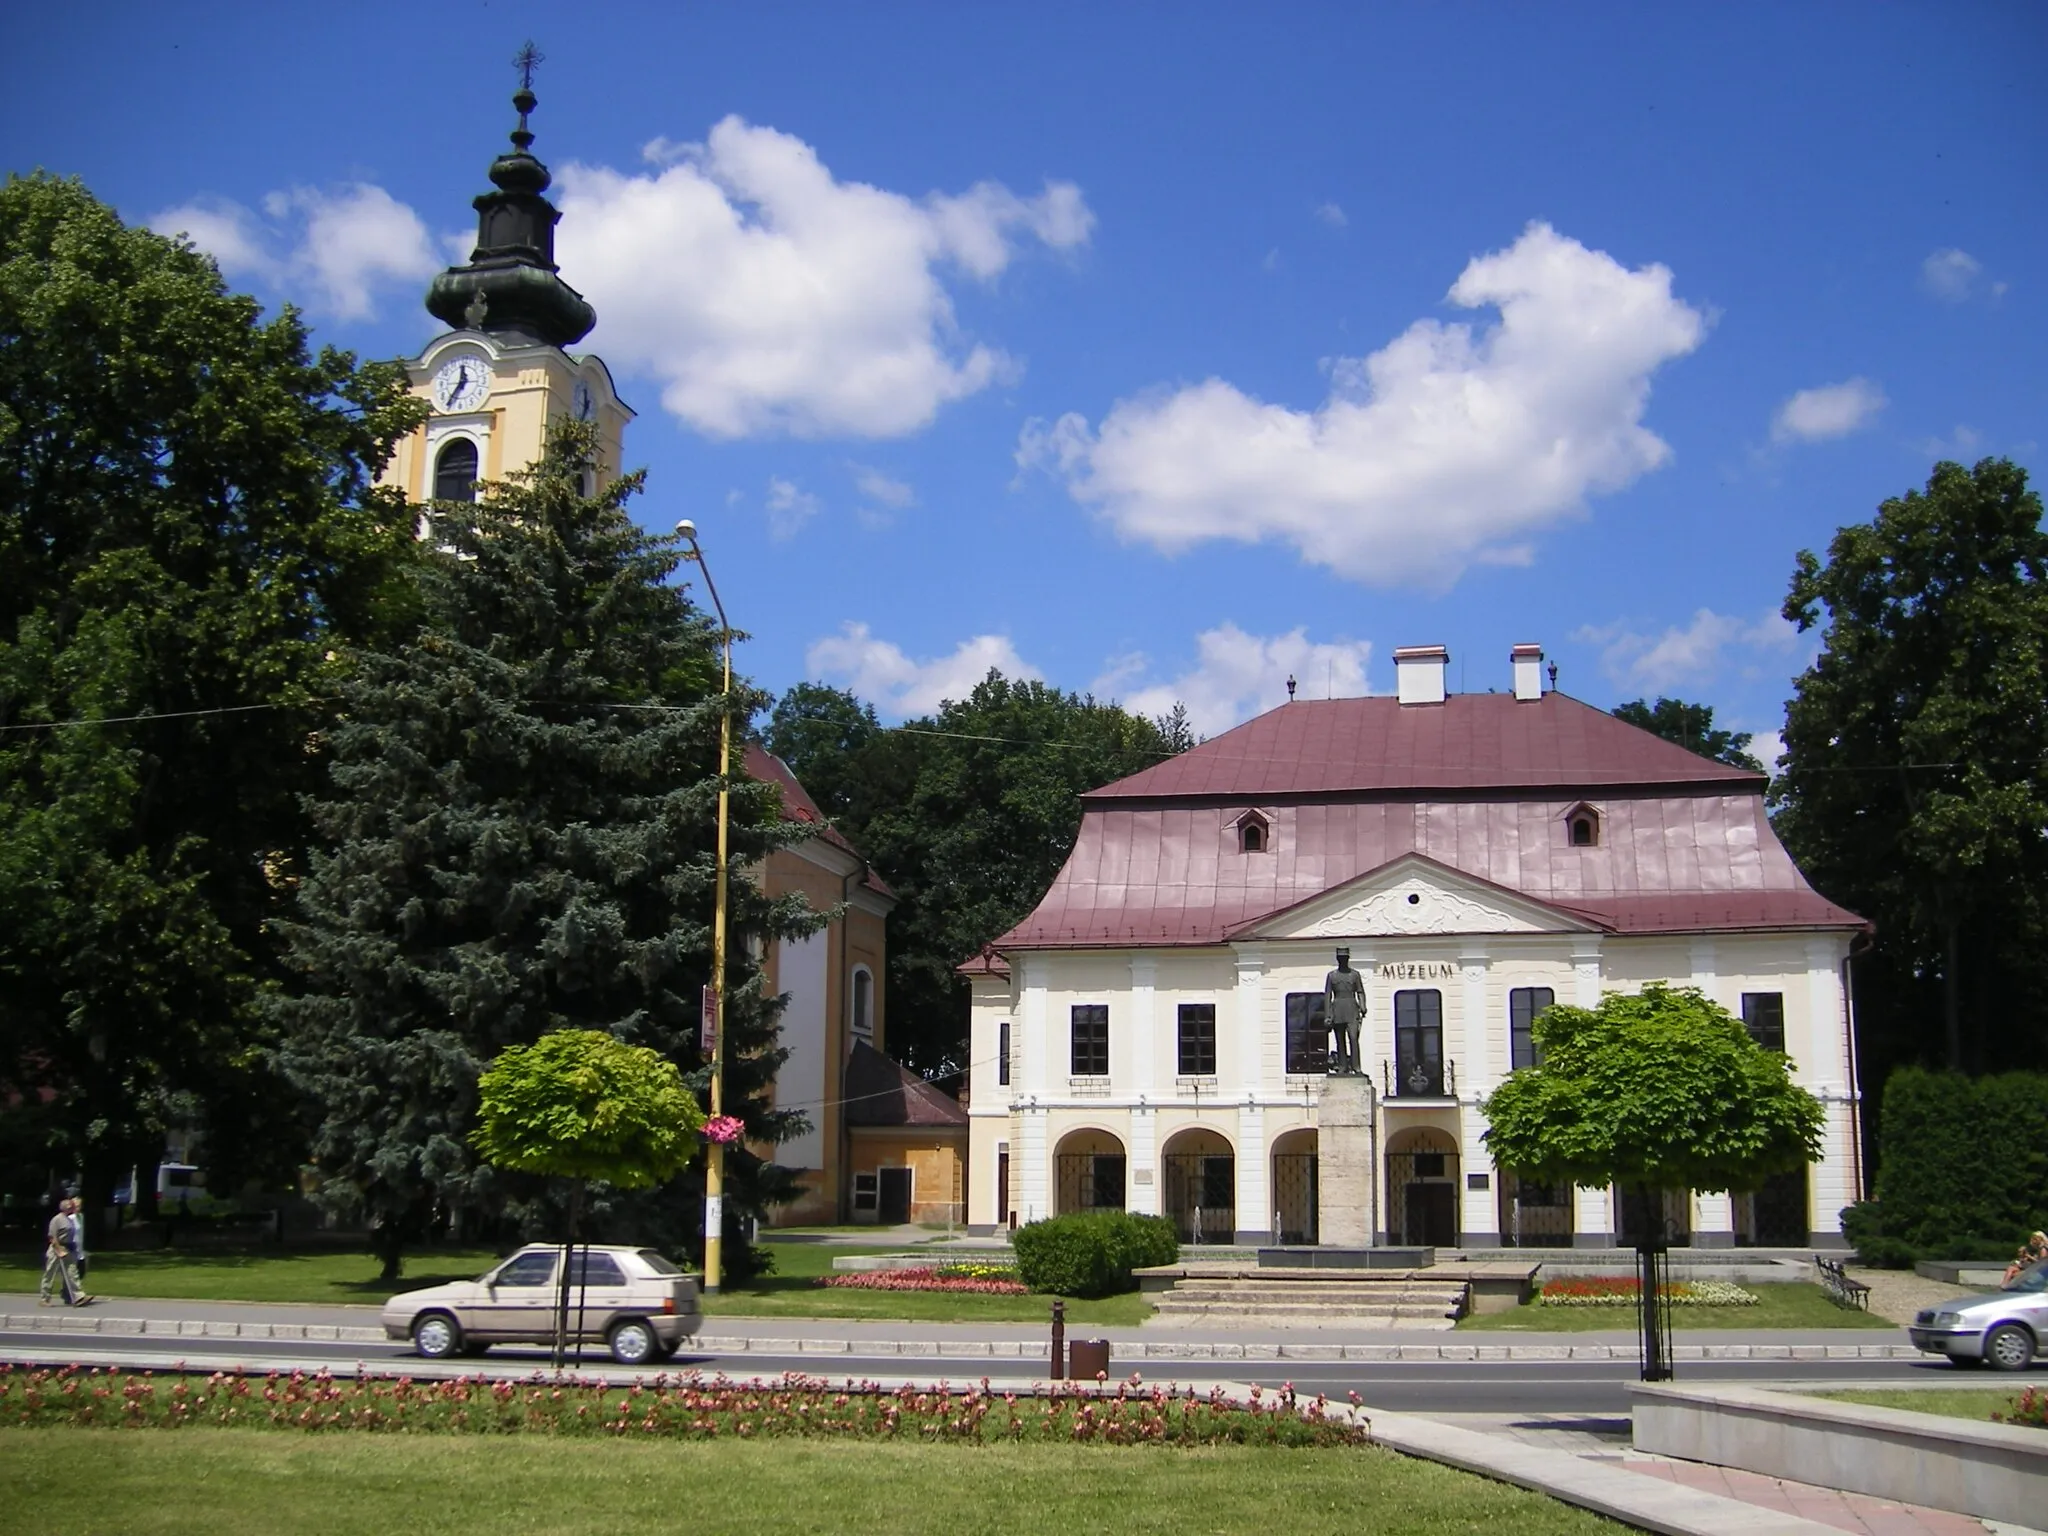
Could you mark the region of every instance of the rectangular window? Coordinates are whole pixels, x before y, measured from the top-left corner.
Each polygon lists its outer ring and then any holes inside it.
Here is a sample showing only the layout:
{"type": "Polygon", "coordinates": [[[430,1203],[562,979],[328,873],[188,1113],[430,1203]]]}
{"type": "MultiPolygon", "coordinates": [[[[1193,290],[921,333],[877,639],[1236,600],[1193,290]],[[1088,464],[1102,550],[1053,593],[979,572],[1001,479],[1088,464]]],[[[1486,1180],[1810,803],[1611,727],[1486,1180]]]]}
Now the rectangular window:
{"type": "Polygon", "coordinates": [[[1285,999],[1285,1071],[1290,1074],[1326,1074],[1328,1070],[1328,1032],[1324,1019],[1324,993],[1288,993],[1285,999]]]}
{"type": "Polygon", "coordinates": [[[1073,1005],[1071,1012],[1071,1074],[1075,1076],[1107,1076],[1109,1072],[1109,1037],[1107,1004],[1073,1005]]]}
{"type": "Polygon", "coordinates": [[[1754,1041],[1768,1050],[1783,1054],[1785,1049],[1784,1003],[1782,993],[1744,993],[1741,999],[1742,1017],[1748,1032],[1754,1041]]]}
{"type": "Polygon", "coordinates": [[[878,1177],[874,1172],[855,1174],[853,1180],[853,1209],[857,1212],[875,1212],[878,1207],[878,1177]]]}
{"type": "Polygon", "coordinates": [[[1181,1004],[1178,1010],[1178,1074],[1185,1077],[1212,1076],[1216,1073],[1216,1018],[1214,1004],[1181,1004]]]}
{"type": "Polygon", "coordinates": [[[1533,1036],[1533,1024],[1537,1016],[1555,1003],[1555,993],[1550,987],[1513,988],[1509,993],[1510,1009],[1511,1069],[1533,1066],[1540,1063],[1540,1050],[1533,1036]]]}
{"type": "Polygon", "coordinates": [[[998,1060],[998,1084],[1007,1087],[1011,1082],[1011,1022],[1006,1020],[999,1022],[998,1060]]]}
{"type": "Polygon", "coordinates": [[[1396,1097],[1442,1097],[1444,1090],[1441,992],[1435,989],[1397,991],[1394,996],[1396,1047],[1396,1073],[1392,1091],[1396,1097]]]}

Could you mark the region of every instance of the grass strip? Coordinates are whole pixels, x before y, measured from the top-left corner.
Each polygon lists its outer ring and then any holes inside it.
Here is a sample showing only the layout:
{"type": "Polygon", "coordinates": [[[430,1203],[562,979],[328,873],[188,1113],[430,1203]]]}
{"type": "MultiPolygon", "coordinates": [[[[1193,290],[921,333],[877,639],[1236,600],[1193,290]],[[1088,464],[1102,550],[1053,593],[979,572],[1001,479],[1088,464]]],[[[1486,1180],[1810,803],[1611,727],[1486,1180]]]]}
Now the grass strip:
{"type": "Polygon", "coordinates": [[[2048,1395],[2034,1387],[2018,1393],[1990,1385],[1979,1387],[1897,1390],[1855,1388],[1804,1393],[1816,1398],[1982,1422],[2019,1422],[2048,1429],[2048,1395]]]}
{"type": "MultiPolygon", "coordinates": [[[[1693,1306],[1674,1308],[1673,1322],[1676,1335],[1712,1330],[1833,1329],[1897,1330],[1898,1325],[1863,1310],[1844,1308],[1832,1302],[1819,1286],[1802,1282],[1756,1284],[1746,1288],[1758,1298],[1755,1305],[1721,1307],[1693,1306]]],[[[1489,1331],[1566,1332],[1605,1330],[1633,1332],[1635,1325],[1634,1307],[1528,1304],[1503,1312],[1478,1315],[1458,1321],[1459,1330],[1489,1331]]]]}
{"type": "Polygon", "coordinates": [[[304,1526],[327,1536],[482,1536],[511,1531],[583,1536],[684,1532],[700,1536],[887,1530],[891,1536],[1063,1536],[1106,1531],[1153,1536],[1287,1529],[1289,1536],[1445,1536],[1479,1530],[1530,1536],[1619,1536],[1623,1527],[1533,1493],[1371,1447],[1339,1452],[1220,1447],[1163,1454],[1098,1445],[1000,1444],[950,1450],[919,1445],[843,1441],[704,1442],[287,1435],[203,1428],[175,1434],[113,1434],[92,1430],[0,1430],[0,1532],[7,1536],[267,1536],[304,1526]]]}

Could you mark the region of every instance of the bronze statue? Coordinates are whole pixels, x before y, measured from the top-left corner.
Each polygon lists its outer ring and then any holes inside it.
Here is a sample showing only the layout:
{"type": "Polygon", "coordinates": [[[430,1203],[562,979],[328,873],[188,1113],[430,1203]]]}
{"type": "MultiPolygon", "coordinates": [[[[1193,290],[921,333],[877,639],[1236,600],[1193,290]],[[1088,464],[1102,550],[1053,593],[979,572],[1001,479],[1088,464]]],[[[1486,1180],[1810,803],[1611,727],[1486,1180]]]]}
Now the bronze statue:
{"type": "Polygon", "coordinates": [[[1332,1072],[1336,1075],[1357,1076],[1364,1072],[1360,1047],[1361,1026],[1368,1010],[1365,984],[1361,973],[1350,968],[1348,948],[1338,948],[1335,956],[1337,964],[1326,976],[1324,999],[1325,1025],[1335,1033],[1337,1047],[1332,1072]]]}

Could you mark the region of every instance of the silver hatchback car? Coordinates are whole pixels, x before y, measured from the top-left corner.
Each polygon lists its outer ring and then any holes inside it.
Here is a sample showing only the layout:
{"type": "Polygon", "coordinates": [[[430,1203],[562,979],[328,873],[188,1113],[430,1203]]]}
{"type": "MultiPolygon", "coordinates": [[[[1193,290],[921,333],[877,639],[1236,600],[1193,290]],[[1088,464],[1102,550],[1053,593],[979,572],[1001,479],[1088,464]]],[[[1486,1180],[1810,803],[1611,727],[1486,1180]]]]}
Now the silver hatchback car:
{"type": "Polygon", "coordinates": [[[1913,1345],[1924,1351],[1946,1355],[1956,1365],[1988,1364],[1996,1370],[2017,1371],[2025,1369],[2048,1343],[2048,1261],[2024,1268],[1998,1290],[1957,1298],[1919,1312],[1908,1332],[1913,1345]]]}
{"type": "MultiPolygon", "coordinates": [[[[562,1246],[529,1244],[475,1280],[449,1283],[395,1295],[382,1308],[381,1322],[388,1337],[411,1340],[419,1355],[432,1359],[479,1353],[497,1343],[552,1344],[560,1298],[562,1246]]],[[[658,1252],[645,1248],[577,1245],[569,1265],[569,1339],[604,1343],[617,1363],[633,1366],[667,1359],[701,1324],[697,1281],[658,1252]]]]}

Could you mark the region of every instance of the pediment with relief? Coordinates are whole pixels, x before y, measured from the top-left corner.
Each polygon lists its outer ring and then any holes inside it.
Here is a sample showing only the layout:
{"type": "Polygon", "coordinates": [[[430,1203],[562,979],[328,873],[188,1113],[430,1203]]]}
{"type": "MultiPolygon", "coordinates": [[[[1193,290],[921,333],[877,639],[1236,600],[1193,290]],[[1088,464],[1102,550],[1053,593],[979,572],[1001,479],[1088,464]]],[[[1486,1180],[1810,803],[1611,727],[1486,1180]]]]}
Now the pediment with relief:
{"type": "Polygon", "coordinates": [[[1365,938],[1382,935],[1492,934],[1588,931],[1591,924],[1540,903],[1522,900],[1483,882],[1462,880],[1455,871],[1411,857],[1370,873],[1253,925],[1242,936],[1276,939],[1365,938]]]}

